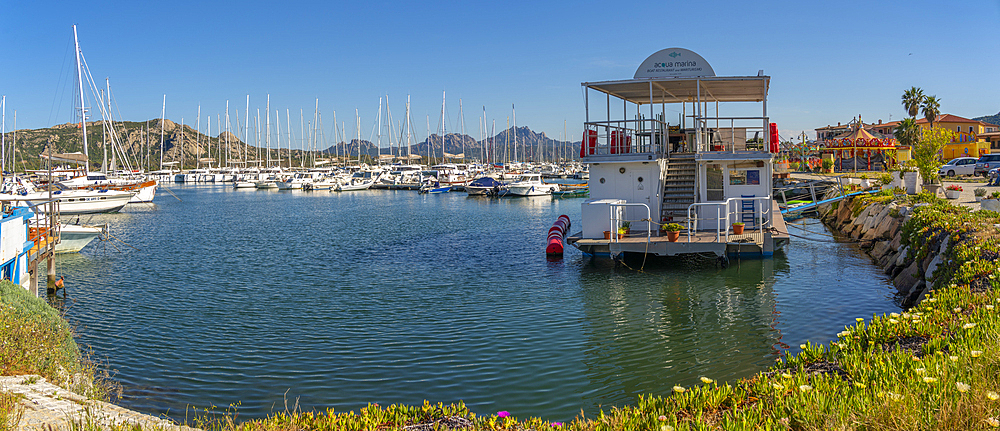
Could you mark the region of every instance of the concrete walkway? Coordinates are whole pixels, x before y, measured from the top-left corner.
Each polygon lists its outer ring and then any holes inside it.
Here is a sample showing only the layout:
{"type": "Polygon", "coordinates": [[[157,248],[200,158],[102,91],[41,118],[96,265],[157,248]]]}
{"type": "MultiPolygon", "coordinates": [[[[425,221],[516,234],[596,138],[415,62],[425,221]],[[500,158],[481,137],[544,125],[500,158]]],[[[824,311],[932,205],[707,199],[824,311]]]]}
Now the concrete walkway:
{"type": "Polygon", "coordinates": [[[47,382],[44,378],[32,375],[0,376],[0,391],[19,395],[24,409],[19,422],[14,429],[30,431],[50,431],[65,430],[70,431],[74,429],[73,423],[93,424],[86,427],[77,426],[76,429],[109,429],[114,426],[129,428],[137,424],[146,430],[162,430],[183,431],[195,429],[179,426],[168,420],[143,414],[104,402],[91,400],[47,382]]]}

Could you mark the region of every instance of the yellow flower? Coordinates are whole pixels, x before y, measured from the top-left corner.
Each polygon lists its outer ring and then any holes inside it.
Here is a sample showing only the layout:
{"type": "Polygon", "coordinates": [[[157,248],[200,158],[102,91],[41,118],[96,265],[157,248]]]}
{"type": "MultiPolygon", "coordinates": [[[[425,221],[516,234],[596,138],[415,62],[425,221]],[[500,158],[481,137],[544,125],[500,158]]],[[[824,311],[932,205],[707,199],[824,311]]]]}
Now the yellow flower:
{"type": "Polygon", "coordinates": [[[808,385],[801,385],[800,384],[799,389],[801,392],[807,392],[813,389],[814,388],[808,385]]]}
{"type": "Polygon", "coordinates": [[[660,429],[662,430],[660,431],[674,431],[674,429],[672,426],[668,425],[662,425],[660,429]]]}
{"type": "Polygon", "coordinates": [[[994,401],[1000,399],[1000,394],[997,393],[992,391],[988,391],[986,394],[987,398],[994,401]]]}
{"type": "Polygon", "coordinates": [[[957,389],[961,392],[963,393],[968,392],[971,388],[971,386],[965,383],[961,382],[956,382],[957,389]]]}
{"type": "Polygon", "coordinates": [[[970,351],[970,356],[973,356],[971,357],[976,358],[982,355],[983,352],[982,351],[972,350],[974,351],[970,351]]]}
{"type": "Polygon", "coordinates": [[[891,312],[893,313],[890,313],[890,317],[900,317],[900,314],[895,312],[891,312]]]}
{"type": "Polygon", "coordinates": [[[959,358],[958,356],[949,356],[949,359],[954,362],[957,362],[959,358]]]}
{"type": "Polygon", "coordinates": [[[786,379],[791,379],[793,376],[791,374],[787,373],[782,373],[781,376],[782,377],[786,379]]]}
{"type": "Polygon", "coordinates": [[[805,344],[800,344],[800,346],[799,346],[801,350],[806,350],[808,346],[805,344]]]}
{"type": "Polygon", "coordinates": [[[779,390],[779,391],[784,390],[785,387],[782,384],[778,383],[772,383],[771,385],[774,389],[779,390]]]}
{"type": "Polygon", "coordinates": [[[926,383],[935,383],[939,380],[937,378],[931,377],[923,377],[923,381],[926,383]]]}
{"type": "Polygon", "coordinates": [[[930,298],[929,297],[928,302],[934,303],[932,302],[936,302],[936,298],[930,298]]]}
{"type": "Polygon", "coordinates": [[[863,322],[864,320],[864,318],[860,318],[861,317],[854,319],[858,322],[863,322]]]}
{"type": "Polygon", "coordinates": [[[912,322],[915,324],[919,323],[922,321],[919,319],[914,319],[912,322]]]}
{"type": "Polygon", "coordinates": [[[985,304],[985,308],[988,310],[993,310],[994,308],[995,307],[991,304],[987,304],[986,306],[985,304]]]}
{"type": "Polygon", "coordinates": [[[988,425],[995,428],[1000,427],[1000,420],[997,419],[992,417],[990,417],[985,420],[988,425]]]}
{"type": "Polygon", "coordinates": [[[710,384],[714,382],[714,380],[706,377],[700,377],[700,379],[703,383],[708,384],[710,384]]]}
{"type": "Polygon", "coordinates": [[[683,393],[685,390],[685,388],[681,386],[677,385],[676,384],[673,388],[673,391],[677,393],[683,393]]]}
{"type": "Polygon", "coordinates": [[[857,382],[853,382],[853,385],[858,388],[866,388],[866,385],[863,383],[859,382],[855,381],[857,382]]]}
{"type": "Polygon", "coordinates": [[[952,310],[956,313],[958,313],[962,312],[962,308],[958,307],[957,307],[952,310]]]}
{"type": "Polygon", "coordinates": [[[889,319],[888,322],[892,324],[898,324],[899,322],[898,320],[894,319],[889,319]]]}

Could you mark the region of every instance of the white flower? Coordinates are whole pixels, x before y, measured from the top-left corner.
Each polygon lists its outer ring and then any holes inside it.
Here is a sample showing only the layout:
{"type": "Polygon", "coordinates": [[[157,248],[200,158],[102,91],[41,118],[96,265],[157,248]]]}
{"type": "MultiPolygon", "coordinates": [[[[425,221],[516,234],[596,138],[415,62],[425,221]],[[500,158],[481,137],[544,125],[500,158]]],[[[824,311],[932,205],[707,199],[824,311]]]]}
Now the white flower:
{"type": "Polygon", "coordinates": [[[893,313],[890,313],[890,317],[900,317],[900,314],[895,312],[891,312],[893,313]]]}
{"type": "Polygon", "coordinates": [[[700,379],[703,383],[708,384],[710,384],[714,382],[714,380],[706,377],[700,377],[700,379]]]}
{"type": "Polygon", "coordinates": [[[974,351],[970,351],[970,356],[973,356],[971,357],[976,358],[982,355],[983,352],[982,351],[972,350],[974,351]]]}
{"type": "Polygon", "coordinates": [[[791,374],[787,373],[782,373],[781,376],[782,377],[786,379],[791,379],[793,376],[791,374]]]}
{"type": "Polygon", "coordinates": [[[971,322],[963,325],[963,328],[966,329],[971,329],[975,327],[976,325],[976,323],[971,323],[971,322]]]}
{"type": "Polygon", "coordinates": [[[914,370],[918,375],[921,375],[925,374],[926,370],[923,368],[918,368],[914,370]]]}
{"type": "Polygon", "coordinates": [[[799,346],[801,350],[806,350],[808,346],[805,344],[800,344],[800,346],[799,346]]]}
{"type": "Polygon", "coordinates": [[[771,386],[775,389],[780,391],[785,389],[785,388],[782,384],[778,383],[772,383],[771,386]]]}
{"type": "Polygon", "coordinates": [[[988,391],[986,394],[987,398],[994,401],[1000,399],[1000,394],[997,393],[992,391],[988,391]]]}
{"type": "Polygon", "coordinates": [[[961,382],[956,382],[957,389],[961,392],[963,393],[968,392],[971,388],[971,386],[965,383],[961,382]]]}
{"type": "Polygon", "coordinates": [[[801,392],[807,392],[813,389],[814,388],[808,385],[801,385],[800,384],[799,389],[801,392]]]}
{"type": "Polygon", "coordinates": [[[926,383],[935,383],[939,380],[937,378],[933,377],[923,377],[923,381],[926,383]]]}
{"type": "Polygon", "coordinates": [[[937,299],[935,298],[929,298],[928,301],[929,302],[933,303],[936,302],[937,299]]]}
{"type": "Polygon", "coordinates": [[[677,393],[683,393],[685,390],[685,388],[681,386],[677,385],[676,384],[673,388],[673,391],[677,393]]]}
{"type": "Polygon", "coordinates": [[[894,319],[889,319],[888,322],[892,324],[898,324],[899,322],[898,320],[894,319]]]}
{"type": "Polygon", "coordinates": [[[991,304],[987,304],[986,306],[985,304],[985,309],[989,310],[993,310],[994,308],[995,307],[991,304]]]}
{"type": "Polygon", "coordinates": [[[990,418],[985,419],[986,423],[992,427],[996,428],[1000,426],[1000,420],[997,419],[992,417],[988,417],[990,418]]]}
{"type": "Polygon", "coordinates": [[[952,310],[956,313],[958,313],[962,312],[962,308],[958,307],[957,307],[952,310]]]}
{"type": "Polygon", "coordinates": [[[959,358],[958,356],[949,356],[949,359],[954,362],[957,362],[959,358]]]}

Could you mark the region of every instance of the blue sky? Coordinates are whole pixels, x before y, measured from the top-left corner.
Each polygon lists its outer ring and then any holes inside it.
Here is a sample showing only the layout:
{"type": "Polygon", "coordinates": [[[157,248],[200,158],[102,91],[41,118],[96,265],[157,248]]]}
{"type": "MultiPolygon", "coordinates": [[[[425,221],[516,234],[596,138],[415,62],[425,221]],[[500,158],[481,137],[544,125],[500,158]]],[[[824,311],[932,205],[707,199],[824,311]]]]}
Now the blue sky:
{"type": "Polygon", "coordinates": [[[388,95],[394,121],[403,118],[406,95],[411,96],[413,124],[419,141],[426,136],[428,116],[432,133],[439,127],[442,91],[447,91],[447,130],[459,131],[459,98],[463,102],[466,133],[477,137],[484,106],[488,120],[502,130],[514,104],[518,124],[560,139],[565,121],[569,136],[578,141],[584,116],[581,82],[630,78],[646,56],[666,47],[683,47],[701,54],[720,75],[755,75],[760,68],[772,77],[767,111],[785,138],[862,114],[864,121],[897,120],[905,115],[899,99],[904,90],[915,85],[940,98],[943,112],[970,117],[1000,112],[1000,44],[996,43],[1000,1],[938,2],[635,2],[405,2],[181,1],[5,2],[0,27],[0,94],[6,95],[8,131],[17,109],[17,128],[38,128],[72,121],[73,68],[72,25],[77,23],[81,47],[95,79],[109,78],[122,118],[137,121],[159,117],[163,94],[167,95],[166,117],[194,125],[200,103],[204,130],[207,115],[213,115],[213,136],[228,99],[233,117],[238,108],[242,119],[248,93],[253,116],[270,93],[271,111],[291,109],[293,129],[298,135],[300,108],[310,121],[317,97],[329,136],[334,113],[354,137],[354,110],[361,112],[362,138],[369,138],[381,96],[388,95]]]}

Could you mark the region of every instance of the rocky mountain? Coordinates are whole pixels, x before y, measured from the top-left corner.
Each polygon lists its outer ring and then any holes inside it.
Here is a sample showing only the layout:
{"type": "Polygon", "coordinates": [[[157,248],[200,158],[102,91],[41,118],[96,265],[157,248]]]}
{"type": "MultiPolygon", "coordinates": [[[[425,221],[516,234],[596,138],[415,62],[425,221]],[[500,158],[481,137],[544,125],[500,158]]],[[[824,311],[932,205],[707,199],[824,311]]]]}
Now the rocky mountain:
{"type": "MultiPolygon", "coordinates": [[[[433,135],[422,142],[412,145],[409,151],[402,149],[402,154],[416,154],[437,161],[446,153],[453,155],[465,154],[465,160],[551,160],[572,157],[579,147],[579,143],[558,141],[524,127],[506,129],[482,142],[470,136],[451,133],[444,136],[433,135]]],[[[121,121],[111,123],[118,145],[111,145],[112,140],[100,121],[87,122],[89,162],[92,170],[101,168],[106,150],[108,164],[124,168],[158,169],[161,158],[161,119],[153,119],[142,122],[121,121]]],[[[167,119],[162,121],[162,160],[182,162],[185,168],[197,167],[197,160],[214,165],[240,162],[245,158],[249,160],[267,160],[266,149],[246,145],[234,134],[225,131],[214,137],[198,132],[191,127],[167,119]]],[[[50,149],[54,153],[83,152],[82,129],[79,124],[69,123],[41,129],[9,131],[5,135],[8,151],[14,147],[15,170],[46,168],[39,156],[50,149]]],[[[345,154],[355,159],[360,151],[363,160],[372,161],[382,154],[400,154],[400,148],[377,148],[373,142],[355,139],[349,142],[336,144],[320,152],[320,158],[345,154]]],[[[290,150],[272,148],[270,159],[288,161],[290,150]]],[[[291,156],[294,165],[300,165],[306,151],[292,149],[291,156]]]]}
{"type": "Polygon", "coordinates": [[[579,141],[575,142],[558,141],[547,137],[544,132],[540,133],[535,132],[526,127],[512,128],[499,132],[494,137],[479,141],[468,135],[450,133],[442,136],[435,134],[422,142],[411,145],[409,149],[404,147],[382,148],[377,151],[374,144],[366,140],[354,140],[329,147],[321,152],[330,155],[349,155],[356,159],[360,147],[362,158],[366,156],[374,158],[376,154],[414,154],[439,160],[446,154],[453,155],[464,154],[466,160],[498,161],[515,159],[533,161],[572,158],[579,147],[579,141]]]}

